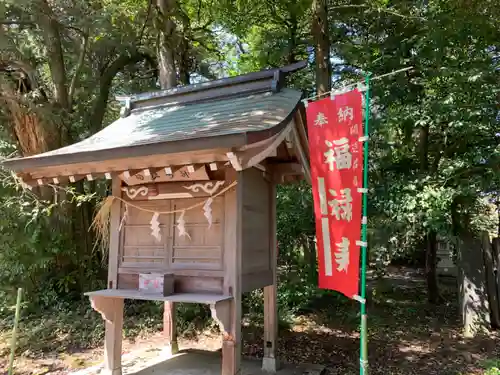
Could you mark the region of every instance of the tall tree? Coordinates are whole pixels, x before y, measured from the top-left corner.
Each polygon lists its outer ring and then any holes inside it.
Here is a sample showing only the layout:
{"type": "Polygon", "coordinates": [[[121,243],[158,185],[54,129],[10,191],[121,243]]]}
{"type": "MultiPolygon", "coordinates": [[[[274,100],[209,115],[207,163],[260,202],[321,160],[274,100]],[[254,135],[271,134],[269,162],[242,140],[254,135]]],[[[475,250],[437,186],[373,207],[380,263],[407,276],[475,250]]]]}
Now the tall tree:
{"type": "Polygon", "coordinates": [[[330,47],[328,12],[328,0],[313,0],[312,5],[312,29],[311,33],[313,39],[316,71],[316,93],[319,95],[331,90],[331,76],[332,70],[330,60],[330,47]]]}

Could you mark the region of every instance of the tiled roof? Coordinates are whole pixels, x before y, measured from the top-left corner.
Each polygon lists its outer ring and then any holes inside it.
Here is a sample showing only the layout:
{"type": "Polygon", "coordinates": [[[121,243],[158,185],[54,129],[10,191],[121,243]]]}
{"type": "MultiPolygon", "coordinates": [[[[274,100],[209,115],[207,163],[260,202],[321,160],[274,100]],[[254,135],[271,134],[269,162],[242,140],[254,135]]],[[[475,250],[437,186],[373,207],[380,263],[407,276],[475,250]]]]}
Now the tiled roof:
{"type": "Polygon", "coordinates": [[[295,108],[301,97],[301,92],[290,89],[283,89],[276,93],[268,92],[251,94],[239,97],[187,104],[170,104],[149,108],[142,108],[135,110],[128,116],[119,119],[91,137],[69,146],[34,156],[36,157],[48,157],[54,155],[61,155],[105,150],[149,144],[209,137],[266,130],[280,124],[295,108]]]}

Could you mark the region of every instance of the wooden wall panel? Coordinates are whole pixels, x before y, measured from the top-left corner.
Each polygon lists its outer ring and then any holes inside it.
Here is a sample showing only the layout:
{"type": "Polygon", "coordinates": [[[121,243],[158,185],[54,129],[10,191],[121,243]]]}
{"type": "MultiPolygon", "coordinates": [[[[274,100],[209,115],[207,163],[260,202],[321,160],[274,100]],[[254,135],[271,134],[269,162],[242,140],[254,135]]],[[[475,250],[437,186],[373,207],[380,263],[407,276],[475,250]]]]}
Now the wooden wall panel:
{"type": "MultiPolygon", "coordinates": [[[[264,177],[263,172],[255,168],[251,168],[242,172],[244,181],[243,188],[242,234],[242,269],[243,275],[248,274],[253,274],[264,271],[269,271],[271,268],[269,247],[271,230],[270,216],[269,183],[264,177]]],[[[244,290],[248,289],[243,286],[244,290]]]]}
{"type": "Polygon", "coordinates": [[[223,278],[209,277],[197,277],[179,276],[175,276],[175,289],[176,293],[207,293],[222,294],[223,278]]]}
{"type": "MultiPolygon", "coordinates": [[[[209,277],[187,276],[181,276],[175,275],[174,282],[174,289],[175,293],[207,293],[220,294],[222,293],[223,279],[222,277],[209,277]]],[[[118,276],[118,289],[132,289],[137,290],[139,279],[138,274],[128,273],[124,274],[120,273],[118,276]]]]}
{"type": "MultiPolygon", "coordinates": [[[[127,218],[121,232],[120,254],[118,272],[118,287],[124,289],[138,289],[138,274],[152,272],[170,272],[174,274],[175,280],[175,293],[223,293],[224,251],[224,203],[225,197],[221,196],[214,199],[212,206],[212,225],[209,229],[209,224],[203,210],[203,204],[184,213],[185,228],[190,237],[179,237],[177,223],[181,213],[160,215],[161,241],[151,235],[150,223],[153,213],[143,211],[130,207],[127,218]]],[[[153,210],[163,211],[182,210],[198,203],[204,203],[207,198],[196,198],[149,201],[134,201],[135,205],[153,210]]]]}
{"type": "MultiPolygon", "coordinates": [[[[156,268],[168,268],[168,251],[167,246],[169,234],[168,232],[171,221],[171,215],[160,215],[159,219],[161,232],[161,237],[160,241],[151,235],[150,223],[153,213],[129,207],[126,220],[123,225],[121,233],[122,239],[120,249],[119,267],[156,268]]],[[[138,206],[148,209],[163,211],[167,211],[171,209],[171,205],[169,201],[148,202],[139,202],[133,202],[138,206]]]]}
{"type": "MultiPolygon", "coordinates": [[[[210,228],[202,206],[185,212],[184,217],[186,231],[190,236],[179,236],[177,229],[178,221],[181,215],[180,213],[176,213],[172,223],[173,239],[171,262],[173,270],[180,269],[203,270],[209,269],[214,270],[223,270],[223,258],[222,235],[224,200],[222,197],[218,197],[213,200],[211,207],[212,211],[212,224],[210,228]]],[[[173,206],[175,210],[184,209],[196,204],[205,202],[206,198],[201,199],[180,199],[173,201],[173,206]]]]}

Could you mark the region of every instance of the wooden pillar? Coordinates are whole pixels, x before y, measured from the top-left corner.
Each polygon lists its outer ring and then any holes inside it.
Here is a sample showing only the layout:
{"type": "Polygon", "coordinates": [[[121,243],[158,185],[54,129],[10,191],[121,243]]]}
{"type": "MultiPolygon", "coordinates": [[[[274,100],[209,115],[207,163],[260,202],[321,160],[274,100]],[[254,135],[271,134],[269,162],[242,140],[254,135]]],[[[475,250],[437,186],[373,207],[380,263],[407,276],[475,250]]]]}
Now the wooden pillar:
{"type": "Polygon", "coordinates": [[[123,315],[124,300],[120,298],[115,298],[92,296],[91,299],[91,305],[96,311],[100,312],[105,322],[105,337],[104,360],[104,366],[103,375],[122,375],[121,363],[122,341],[123,315]]]}
{"type": "MultiPolygon", "coordinates": [[[[115,200],[111,208],[110,217],[110,240],[108,258],[108,289],[116,289],[118,281],[118,263],[119,255],[120,233],[119,229],[121,218],[122,201],[118,200],[115,200]]],[[[121,179],[115,175],[112,180],[112,195],[121,198],[121,179]]]]}
{"type": "Polygon", "coordinates": [[[222,354],[222,375],[239,375],[241,372],[241,228],[242,206],[242,197],[243,177],[242,173],[238,173],[238,185],[225,194],[224,237],[224,260],[225,266],[224,289],[224,293],[232,296],[233,298],[224,304],[227,312],[228,322],[222,329],[223,333],[222,354]]]}
{"type": "Polygon", "coordinates": [[[163,327],[163,333],[165,337],[167,346],[166,349],[166,355],[170,356],[178,353],[179,349],[177,340],[176,319],[176,310],[175,303],[166,301],[164,304],[163,327]]]}
{"type": "Polygon", "coordinates": [[[270,241],[269,243],[273,284],[265,287],[264,288],[264,355],[262,365],[262,370],[274,373],[279,369],[279,362],[277,358],[276,351],[278,332],[277,292],[277,276],[276,272],[277,266],[277,247],[276,224],[276,188],[275,184],[271,182],[269,191],[270,197],[269,196],[270,228],[270,241]]]}

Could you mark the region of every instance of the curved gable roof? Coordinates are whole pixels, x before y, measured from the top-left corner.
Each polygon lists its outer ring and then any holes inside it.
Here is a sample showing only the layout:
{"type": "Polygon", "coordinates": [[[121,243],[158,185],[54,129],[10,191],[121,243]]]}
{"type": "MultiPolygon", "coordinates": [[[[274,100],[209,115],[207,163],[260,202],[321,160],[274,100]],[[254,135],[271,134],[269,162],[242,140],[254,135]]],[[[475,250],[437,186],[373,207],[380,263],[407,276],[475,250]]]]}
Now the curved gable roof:
{"type": "Polygon", "coordinates": [[[238,148],[270,138],[282,130],[288,124],[298,108],[302,96],[300,91],[283,88],[284,74],[301,68],[305,64],[298,64],[284,68],[258,72],[176,89],[136,95],[119,99],[125,102],[122,117],[92,136],[74,144],[44,153],[27,157],[4,160],[2,165],[17,172],[28,171],[32,172],[40,168],[50,167],[57,168],[79,163],[90,163],[116,159],[221,148],[238,148]]]}

